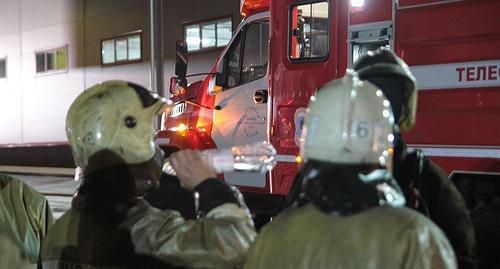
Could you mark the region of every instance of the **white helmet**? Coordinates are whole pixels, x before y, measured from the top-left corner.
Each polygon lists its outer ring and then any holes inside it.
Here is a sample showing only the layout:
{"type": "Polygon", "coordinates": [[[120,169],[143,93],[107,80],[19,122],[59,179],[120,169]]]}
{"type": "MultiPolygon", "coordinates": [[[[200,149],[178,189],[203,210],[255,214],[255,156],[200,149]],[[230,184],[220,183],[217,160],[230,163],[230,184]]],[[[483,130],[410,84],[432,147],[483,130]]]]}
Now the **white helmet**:
{"type": "Polygon", "coordinates": [[[154,117],[163,107],[166,100],[138,85],[123,81],[106,81],[87,89],[74,100],[67,114],[66,125],[67,136],[77,165],[82,169],[85,176],[95,171],[112,166],[138,164],[153,158],[158,150],[154,142],[154,128],[153,121],[154,117]],[[99,152],[101,156],[90,164],[88,159],[95,158],[99,152]]]}
{"type": "Polygon", "coordinates": [[[394,139],[393,132],[394,119],[389,101],[385,98],[381,90],[369,82],[359,80],[355,72],[349,70],[343,78],[332,81],[326,84],[319,89],[315,96],[312,96],[307,110],[301,138],[301,154],[305,161],[314,160],[339,164],[378,164],[392,172],[392,143],[394,139]]]}

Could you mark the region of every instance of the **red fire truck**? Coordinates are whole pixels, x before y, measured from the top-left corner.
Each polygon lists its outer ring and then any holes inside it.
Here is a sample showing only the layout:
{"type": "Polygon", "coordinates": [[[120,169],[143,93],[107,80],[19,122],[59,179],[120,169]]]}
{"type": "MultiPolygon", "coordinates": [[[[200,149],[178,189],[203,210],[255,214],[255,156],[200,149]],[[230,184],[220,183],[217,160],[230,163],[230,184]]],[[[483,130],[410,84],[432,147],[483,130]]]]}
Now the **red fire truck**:
{"type": "Polygon", "coordinates": [[[244,17],[228,45],[222,52],[210,73],[202,80],[186,86],[186,55],[182,45],[178,48],[177,77],[171,79],[174,107],[163,115],[161,129],[158,133],[158,143],[168,151],[183,148],[223,148],[259,141],[270,141],[277,150],[278,165],[266,175],[239,173],[224,173],[224,180],[240,187],[252,209],[258,213],[272,215],[278,212],[284,197],[289,191],[300,161],[298,141],[306,107],[310,97],[318,87],[330,80],[344,75],[346,69],[364,52],[388,45],[410,65],[419,83],[419,95],[417,123],[413,131],[404,135],[410,147],[420,148],[444,169],[464,192],[470,190],[471,182],[485,182],[477,188],[486,188],[500,179],[500,39],[500,2],[496,0],[320,0],[241,0],[241,13],[244,17]]]}

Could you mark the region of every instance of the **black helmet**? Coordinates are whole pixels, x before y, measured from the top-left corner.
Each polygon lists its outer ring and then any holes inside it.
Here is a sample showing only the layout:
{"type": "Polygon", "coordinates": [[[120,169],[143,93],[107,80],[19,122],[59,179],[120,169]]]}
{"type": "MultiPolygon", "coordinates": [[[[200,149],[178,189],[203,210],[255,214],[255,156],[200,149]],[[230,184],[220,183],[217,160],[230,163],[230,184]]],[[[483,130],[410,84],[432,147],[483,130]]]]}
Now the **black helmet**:
{"type": "Polygon", "coordinates": [[[401,130],[405,131],[411,129],[414,125],[415,121],[417,94],[417,83],[407,64],[392,51],[387,48],[381,48],[374,51],[370,51],[361,57],[354,63],[353,68],[358,74],[360,78],[371,82],[380,88],[384,93],[391,103],[395,118],[401,130]]]}

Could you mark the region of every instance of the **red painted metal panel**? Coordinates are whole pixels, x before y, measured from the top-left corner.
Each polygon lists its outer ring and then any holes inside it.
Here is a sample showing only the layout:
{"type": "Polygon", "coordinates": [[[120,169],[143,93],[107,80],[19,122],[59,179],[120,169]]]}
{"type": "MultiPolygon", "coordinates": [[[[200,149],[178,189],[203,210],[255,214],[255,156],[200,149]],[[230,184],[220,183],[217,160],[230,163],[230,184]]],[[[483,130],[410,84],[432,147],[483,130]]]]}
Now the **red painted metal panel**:
{"type": "MultiPolygon", "coordinates": [[[[424,7],[403,9],[398,11],[396,17],[396,50],[409,65],[430,65],[495,60],[500,59],[500,30],[498,26],[500,22],[500,2],[489,0],[479,0],[475,1],[462,1],[424,7]]],[[[493,147],[500,147],[500,87],[484,87],[480,88],[443,89],[435,90],[420,90],[419,95],[416,126],[413,130],[405,135],[407,143],[429,145],[458,145],[476,147],[486,146],[493,147]]],[[[453,157],[432,157],[449,173],[454,170],[481,171],[495,172],[500,170],[498,159],[490,159],[466,157],[461,158],[453,157]]],[[[434,1],[405,0],[402,4],[407,4],[434,1]]]]}
{"type": "Polygon", "coordinates": [[[421,91],[419,96],[416,125],[411,132],[405,134],[407,142],[417,144],[438,144],[492,146],[500,144],[500,91],[496,88],[478,88],[476,89],[454,90],[443,90],[421,91]]]}
{"type": "Polygon", "coordinates": [[[352,25],[391,20],[392,18],[392,1],[388,0],[365,0],[365,6],[362,11],[356,12],[352,12],[350,16],[350,24],[352,25]]]}
{"type": "MultiPolygon", "coordinates": [[[[323,61],[295,63],[288,58],[289,11],[293,0],[276,0],[271,2],[270,11],[271,22],[269,60],[270,84],[270,96],[272,96],[271,127],[271,143],[276,147],[279,154],[290,155],[298,154],[298,147],[295,143],[295,130],[294,117],[296,109],[307,106],[310,96],[314,94],[317,88],[337,76],[339,57],[347,58],[344,49],[341,56],[337,48],[339,23],[339,5],[337,1],[330,1],[330,12],[331,20],[329,32],[330,40],[329,57],[323,61]]],[[[272,172],[272,185],[273,193],[282,194],[287,194],[297,170],[297,163],[280,163],[272,172]]],[[[342,3],[343,10],[347,10],[346,3],[342,3]]],[[[341,63],[346,64],[343,58],[341,63]]]]}
{"type": "Polygon", "coordinates": [[[405,8],[404,7],[420,6],[433,5],[437,4],[441,4],[458,1],[473,1],[471,0],[399,0],[399,7],[405,8]]]}

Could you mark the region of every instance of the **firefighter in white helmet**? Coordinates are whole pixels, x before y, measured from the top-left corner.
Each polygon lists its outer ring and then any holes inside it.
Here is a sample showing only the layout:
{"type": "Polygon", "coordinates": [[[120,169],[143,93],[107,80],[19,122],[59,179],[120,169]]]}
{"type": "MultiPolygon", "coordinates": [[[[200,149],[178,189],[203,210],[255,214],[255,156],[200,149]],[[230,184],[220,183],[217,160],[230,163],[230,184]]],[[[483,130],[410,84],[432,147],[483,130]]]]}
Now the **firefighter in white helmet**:
{"type": "Polygon", "coordinates": [[[42,249],[43,268],[170,268],[174,266],[194,268],[232,268],[243,261],[248,247],[256,235],[247,207],[239,201],[240,195],[231,188],[218,180],[211,166],[202,160],[199,152],[190,150],[177,152],[171,157],[182,186],[194,192],[197,199],[199,219],[187,221],[176,211],[168,210],[162,211],[151,207],[141,197],[158,184],[164,154],[153,141],[153,118],[164,106],[164,100],[138,85],[121,81],[108,81],[91,87],[78,96],[69,109],[67,116],[67,135],[77,164],[83,170],[83,180],[72,202],[72,207],[54,225],[43,242],[42,249]],[[192,168],[193,162],[197,163],[197,169],[192,168]]]}
{"type": "Polygon", "coordinates": [[[368,53],[360,58],[353,66],[360,78],[370,81],[381,89],[391,103],[397,125],[395,134],[394,167],[394,176],[404,193],[407,200],[407,206],[413,208],[426,215],[432,220],[444,231],[453,246],[460,269],[472,269],[477,267],[476,247],[472,223],[462,196],[441,168],[425,156],[421,150],[408,151],[400,131],[408,131],[412,129],[416,120],[417,92],[417,83],[407,64],[392,51],[386,48],[382,48],[368,53]]]}
{"type": "Polygon", "coordinates": [[[380,90],[370,83],[359,80],[354,73],[348,72],[345,77],[328,83],[319,89],[316,95],[312,97],[307,110],[301,141],[301,153],[305,161],[302,172],[304,176],[301,196],[305,199],[278,215],[270,224],[263,228],[250,250],[245,268],[444,268],[456,268],[455,256],[448,241],[440,229],[424,216],[404,207],[405,198],[390,173],[392,169],[393,116],[390,105],[380,90]]]}

